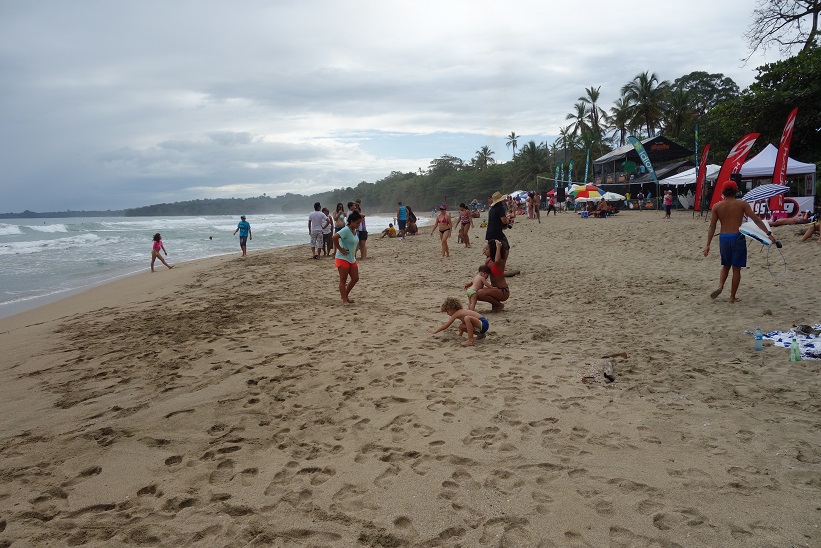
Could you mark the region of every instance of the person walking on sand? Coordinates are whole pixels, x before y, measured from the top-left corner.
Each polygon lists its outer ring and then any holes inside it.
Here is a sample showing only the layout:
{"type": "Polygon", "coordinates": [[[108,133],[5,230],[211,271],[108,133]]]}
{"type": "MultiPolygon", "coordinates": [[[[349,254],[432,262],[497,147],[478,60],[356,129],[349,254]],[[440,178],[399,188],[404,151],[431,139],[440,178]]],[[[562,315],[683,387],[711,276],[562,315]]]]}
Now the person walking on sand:
{"type": "Polygon", "coordinates": [[[489,328],[489,322],[483,315],[473,310],[467,310],[463,309],[460,300],[449,296],[441,306],[440,311],[449,315],[450,317],[448,321],[436,329],[429,329],[429,333],[435,334],[448,328],[457,320],[461,320],[458,336],[461,338],[463,333],[467,333],[467,340],[462,342],[463,346],[474,345],[474,339],[482,339],[489,328]]]}
{"type": "Polygon", "coordinates": [[[346,226],[333,235],[333,241],[336,252],[335,257],[335,265],[339,274],[339,291],[344,305],[354,303],[349,298],[350,292],[359,280],[358,266],[356,262],[356,247],[358,243],[356,232],[362,221],[362,217],[358,211],[353,211],[348,217],[346,226]]]}
{"type": "Polygon", "coordinates": [[[241,220],[238,224],[236,229],[232,235],[236,235],[239,230],[239,240],[242,253],[241,257],[245,257],[247,254],[246,248],[247,240],[252,240],[252,235],[251,228],[250,224],[246,220],[246,216],[241,214],[241,220]]]}
{"type": "Polygon", "coordinates": [[[172,269],[175,265],[169,265],[163,258],[160,253],[161,250],[167,257],[167,252],[164,247],[160,233],[156,233],[153,237],[153,247],[152,249],[150,269],[152,273],[155,272],[154,267],[155,262],[158,258],[167,268],[172,269]]]}
{"type": "Polygon", "coordinates": [[[556,207],[556,203],[555,196],[550,195],[552,196],[549,196],[548,205],[546,215],[547,213],[548,217],[552,209],[555,217],[557,212],[556,207]]]}
{"type": "Polygon", "coordinates": [[[473,218],[469,208],[464,203],[460,203],[459,208],[459,235],[466,248],[470,248],[471,247],[470,243],[469,230],[473,225],[473,218]]]}
{"type": "Polygon", "coordinates": [[[319,254],[322,250],[324,246],[323,233],[323,226],[327,219],[326,215],[321,211],[321,204],[317,201],[314,205],[314,211],[309,214],[308,219],[308,229],[312,254],[312,259],[319,259],[319,254]]]}
{"type": "Polygon", "coordinates": [[[719,280],[719,287],[709,295],[714,300],[722,291],[731,268],[732,274],[730,303],[734,303],[740,300],[736,295],[740,283],[741,273],[741,268],[746,267],[746,261],[747,253],[745,236],[739,232],[744,216],[748,217],[761,229],[766,232],[772,242],[776,243],[772,233],[752,210],[748,202],[734,198],[739,190],[735,181],[731,180],[724,183],[722,191],[723,199],[713,207],[708,233],[707,242],[703,251],[704,258],[708,256],[716,228],[716,223],[721,222],[721,229],[719,239],[721,263],[722,267],[719,280]]]}
{"type": "Polygon", "coordinates": [[[671,219],[671,212],[673,200],[673,193],[668,189],[664,196],[663,202],[664,204],[665,214],[664,219],[671,219]]]}
{"type": "Polygon", "coordinates": [[[446,210],[446,206],[442,205],[436,219],[430,234],[432,236],[436,230],[438,230],[441,243],[442,257],[449,257],[449,250],[447,241],[451,234],[452,228],[452,221],[446,210]]]}

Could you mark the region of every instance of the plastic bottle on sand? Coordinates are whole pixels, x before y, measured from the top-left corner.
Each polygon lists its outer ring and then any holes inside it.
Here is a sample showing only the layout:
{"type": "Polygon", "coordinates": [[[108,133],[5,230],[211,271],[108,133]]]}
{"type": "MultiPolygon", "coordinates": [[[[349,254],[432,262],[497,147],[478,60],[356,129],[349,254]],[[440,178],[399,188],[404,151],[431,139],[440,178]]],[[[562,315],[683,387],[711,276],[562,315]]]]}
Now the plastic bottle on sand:
{"type": "Polygon", "coordinates": [[[759,352],[763,350],[763,335],[760,326],[757,326],[755,330],[754,336],[755,340],[755,351],[759,351],[759,352]]]}
{"type": "Polygon", "coordinates": [[[799,345],[797,340],[794,336],[791,341],[790,350],[790,362],[796,362],[801,361],[801,353],[799,345]]]}

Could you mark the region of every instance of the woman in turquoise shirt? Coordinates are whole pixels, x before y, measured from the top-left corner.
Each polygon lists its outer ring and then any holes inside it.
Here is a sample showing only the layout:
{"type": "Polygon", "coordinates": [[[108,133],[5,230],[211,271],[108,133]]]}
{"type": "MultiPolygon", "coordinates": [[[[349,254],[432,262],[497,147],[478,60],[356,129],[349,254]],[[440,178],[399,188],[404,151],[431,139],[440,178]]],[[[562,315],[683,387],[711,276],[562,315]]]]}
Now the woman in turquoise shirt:
{"type": "Polygon", "coordinates": [[[333,235],[333,242],[335,250],[335,265],[339,273],[339,291],[344,305],[354,302],[349,300],[348,295],[359,279],[358,270],[355,254],[359,239],[357,235],[357,230],[362,221],[362,215],[357,211],[353,211],[348,217],[346,226],[333,235]]]}

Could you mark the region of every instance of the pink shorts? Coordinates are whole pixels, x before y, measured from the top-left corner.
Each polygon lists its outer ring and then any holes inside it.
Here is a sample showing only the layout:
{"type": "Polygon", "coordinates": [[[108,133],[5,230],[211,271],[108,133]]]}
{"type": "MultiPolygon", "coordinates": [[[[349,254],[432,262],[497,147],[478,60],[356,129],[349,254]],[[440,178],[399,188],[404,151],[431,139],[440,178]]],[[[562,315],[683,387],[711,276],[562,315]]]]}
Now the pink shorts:
{"type": "Polygon", "coordinates": [[[348,262],[347,260],[343,259],[336,258],[335,261],[335,267],[338,268],[342,267],[349,268],[355,266],[356,266],[356,262],[352,263],[348,262]]]}

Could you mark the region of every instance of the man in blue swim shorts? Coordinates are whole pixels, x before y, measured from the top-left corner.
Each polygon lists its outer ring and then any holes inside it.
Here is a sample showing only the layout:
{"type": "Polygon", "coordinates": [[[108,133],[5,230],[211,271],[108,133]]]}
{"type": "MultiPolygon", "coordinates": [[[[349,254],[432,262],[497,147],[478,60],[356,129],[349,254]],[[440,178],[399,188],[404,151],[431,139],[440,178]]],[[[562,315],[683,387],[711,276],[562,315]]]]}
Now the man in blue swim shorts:
{"type": "Polygon", "coordinates": [[[717,221],[721,223],[721,228],[719,244],[722,268],[720,274],[719,287],[710,294],[711,298],[715,299],[722,291],[731,268],[733,273],[732,277],[730,302],[734,303],[739,300],[736,295],[740,282],[741,268],[746,267],[746,243],[745,236],[739,232],[745,215],[767,234],[774,244],[775,238],[764,223],[753,212],[748,202],[734,198],[739,190],[737,184],[733,179],[725,182],[722,191],[723,199],[713,207],[707,241],[703,254],[706,258],[709,254],[711,243],[715,233],[717,221]]]}

